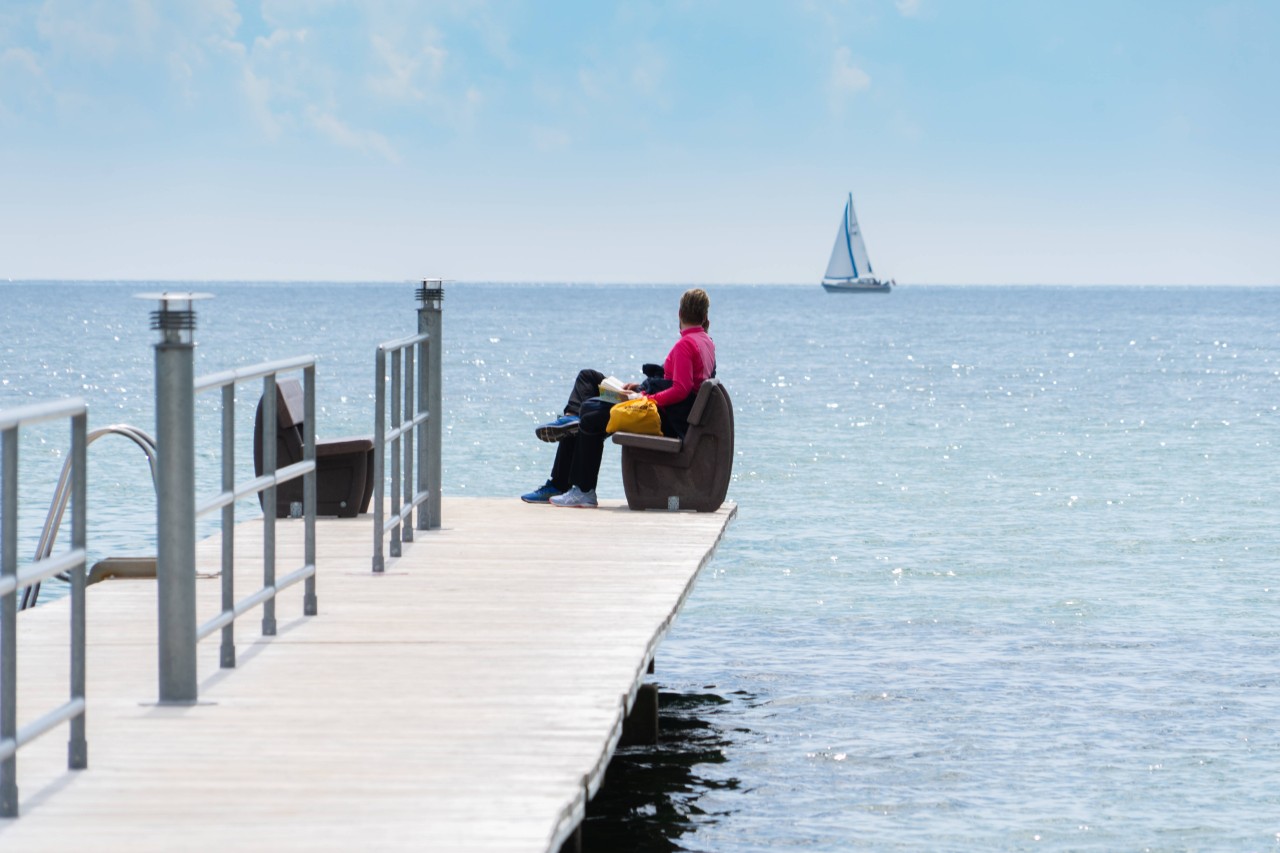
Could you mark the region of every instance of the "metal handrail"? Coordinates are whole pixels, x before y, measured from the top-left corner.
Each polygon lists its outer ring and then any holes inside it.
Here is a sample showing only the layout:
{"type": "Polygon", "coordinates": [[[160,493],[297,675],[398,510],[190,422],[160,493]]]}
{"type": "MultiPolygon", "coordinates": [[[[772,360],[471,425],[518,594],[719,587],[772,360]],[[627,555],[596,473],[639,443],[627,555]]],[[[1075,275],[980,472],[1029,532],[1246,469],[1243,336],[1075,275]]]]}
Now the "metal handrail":
{"type": "Polygon", "coordinates": [[[222,389],[222,490],[196,505],[195,514],[197,518],[221,509],[222,547],[222,587],[221,610],[217,616],[194,629],[197,643],[221,628],[220,666],[227,668],[236,666],[234,622],[237,618],[260,604],[263,608],[262,631],[264,636],[276,635],[275,598],[283,589],[304,580],[304,614],[317,614],[315,583],[315,516],[316,504],[315,421],[315,357],[311,356],[274,361],[209,375],[194,380],[195,393],[222,389]],[[234,580],[235,503],[239,499],[263,492],[263,587],[237,602],[234,580]],[[263,382],[262,415],[263,474],[243,484],[235,483],[234,425],[236,384],[261,378],[263,382]],[[277,423],[277,374],[301,369],[304,375],[304,460],[277,470],[275,427],[277,423]],[[280,580],[276,580],[276,486],[303,477],[304,565],[280,580]]]}
{"type": "MultiPolygon", "coordinates": [[[[62,468],[36,550],[34,560],[40,561],[48,558],[52,552],[70,496],[70,475],[72,459],[68,457],[62,468]]],[[[147,458],[154,488],[156,473],[156,442],[150,435],[134,426],[126,424],[113,424],[87,432],[86,445],[90,445],[104,435],[117,434],[127,437],[142,449],[147,458]]],[[[41,589],[41,583],[37,582],[24,590],[19,609],[24,610],[36,606],[41,589]]],[[[70,579],[59,573],[59,579],[66,581],[70,579]]]]}
{"type": "Polygon", "coordinates": [[[314,356],[302,356],[278,360],[207,375],[196,379],[194,383],[195,394],[232,384],[308,367],[314,368],[316,360],[314,356]]]}
{"type": "Polygon", "coordinates": [[[18,749],[63,722],[69,722],[68,769],[87,768],[87,744],[85,736],[85,683],[86,679],[85,614],[87,406],[81,398],[56,402],[26,406],[0,412],[0,604],[0,817],[16,817],[19,812],[16,755],[18,749]],[[63,418],[70,419],[71,453],[72,548],[57,557],[19,571],[17,557],[18,471],[19,429],[23,426],[63,418]],[[17,592],[55,573],[70,569],[71,593],[71,636],[70,699],[20,730],[17,725],[17,592]]]}
{"type": "Polygon", "coordinates": [[[380,573],[385,570],[384,538],[391,533],[390,553],[393,558],[401,555],[401,542],[413,541],[413,510],[418,509],[416,528],[422,531],[441,527],[442,351],[442,321],[443,279],[424,279],[415,294],[418,301],[418,333],[386,341],[378,346],[375,359],[374,497],[373,572],[380,573]],[[391,446],[391,518],[386,518],[386,455],[388,442],[391,446]],[[387,429],[388,377],[386,361],[388,352],[391,356],[390,396],[391,428],[387,429]]]}
{"type": "Polygon", "coordinates": [[[276,483],[302,476],[305,534],[304,566],[287,579],[305,578],[304,613],[316,614],[315,581],[315,358],[310,356],[263,363],[197,378],[193,376],[196,318],[193,303],[210,294],[165,292],[138,296],[160,301],[160,309],[151,313],[152,328],[161,334],[155,346],[156,367],[157,513],[157,587],[159,652],[158,681],[160,704],[188,705],[198,701],[197,643],[206,635],[197,624],[196,577],[196,523],[198,516],[220,510],[222,537],[222,596],[218,627],[222,627],[221,666],[235,667],[234,619],[252,606],[263,605],[262,634],[276,634],[275,597],[280,588],[275,581],[276,483]],[[275,432],[263,443],[266,477],[258,477],[246,486],[237,487],[235,476],[235,388],[239,382],[262,378],[264,424],[277,425],[277,373],[295,370],[304,371],[304,463],[277,472],[275,432]],[[236,496],[263,492],[265,508],[263,527],[263,588],[240,603],[235,600],[234,557],[236,496]],[[221,485],[218,493],[197,506],[195,467],[195,395],[221,388],[221,485]]]}
{"type": "Polygon", "coordinates": [[[372,568],[376,574],[385,571],[384,540],[390,534],[390,557],[401,557],[401,543],[413,541],[413,512],[418,509],[417,528],[423,530],[440,527],[440,468],[441,312],[442,288],[427,288],[428,282],[441,283],[437,280],[427,280],[419,290],[419,333],[379,343],[375,359],[374,498],[374,548],[372,568]],[[389,443],[391,460],[390,485],[390,517],[386,505],[386,456],[389,443]],[[391,359],[390,377],[387,370],[387,354],[391,359]],[[386,425],[389,402],[391,425],[386,425]]]}
{"type": "MultiPolygon", "coordinates": [[[[415,385],[421,390],[428,361],[427,348],[430,336],[427,332],[382,343],[377,347],[376,360],[374,481],[376,485],[374,503],[375,548],[373,570],[380,573],[385,567],[382,552],[384,535],[390,534],[390,556],[401,556],[401,541],[413,541],[412,513],[429,498],[426,489],[414,489],[414,428],[426,422],[430,413],[415,407],[415,385]],[[391,518],[386,518],[384,493],[386,488],[385,457],[388,442],[391,454],[391,518]],[[386,363],[388,352],[391,356],[390,399],[391,429],[386,427],[387,392],[386,363]],[[421,356],[415,363],[415,349],[421,356]]],[[[425,402],[425,394],[418,394],[418,401],[425,402]]],[[[420,446],[425,447],[425,438],[420,446]]]]}

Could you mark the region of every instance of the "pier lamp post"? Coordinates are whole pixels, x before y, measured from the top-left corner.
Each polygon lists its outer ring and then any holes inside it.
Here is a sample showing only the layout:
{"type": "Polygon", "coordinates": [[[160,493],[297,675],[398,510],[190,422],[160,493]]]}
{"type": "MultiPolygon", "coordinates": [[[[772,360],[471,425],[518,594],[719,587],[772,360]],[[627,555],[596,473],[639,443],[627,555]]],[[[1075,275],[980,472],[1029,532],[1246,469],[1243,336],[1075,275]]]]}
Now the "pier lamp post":
{"type": "Polygon", "coordinates": [[[159,632],[159,705],[188,705],[197,702],[195,567],[194,336],[197,318],[192,303],[213,296],[206,293],[139,293],[138,298],[159,300],[159,309],[151,313],[151,328],[161,334],[155,346],[157,539],[157,572],[159,632]]]}
{"type": "Polygon", "coordinates": [[[442,431],[442,304],[444,296],[444,278],[426,278],[417,290],[418,308],[418,332],[430,334],[424,360],[420,360],[418,395],[430,414],[426,423],[419,428],[418,447],[418,489],[428,493],[425,511],[419,510],[417,524],[418,530],[437,529],[441,526],[441,486],[442,472],[441,461],[442,431]]]}

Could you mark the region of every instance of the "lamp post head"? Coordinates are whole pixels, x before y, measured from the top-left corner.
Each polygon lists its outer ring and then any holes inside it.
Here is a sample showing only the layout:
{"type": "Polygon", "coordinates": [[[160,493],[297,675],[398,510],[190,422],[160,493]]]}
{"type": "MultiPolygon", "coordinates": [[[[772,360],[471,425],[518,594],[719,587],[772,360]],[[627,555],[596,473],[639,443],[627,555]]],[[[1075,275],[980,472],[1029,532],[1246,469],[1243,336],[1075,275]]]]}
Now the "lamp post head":
{"type": "Polygon", "coordinates": [[[193,306],[194,301],[213,298],[213,294],[188,292],[136,293],[135,298],[159,300],[160,305],[159,309],[151,313],[151,328],[161,333],[160,343],[193,345],[193,333],[196,327],[196,316],[193,306]]]}
{"type": "Polygon", "coordinates": [[[444,296],[443,284],[445,280],[441,278],[424,278],[417,289],[416,294],[420,309],[430,307],[439,308],[444,296]],[[431,305],[428,303],[436,303],[431,305]]]}

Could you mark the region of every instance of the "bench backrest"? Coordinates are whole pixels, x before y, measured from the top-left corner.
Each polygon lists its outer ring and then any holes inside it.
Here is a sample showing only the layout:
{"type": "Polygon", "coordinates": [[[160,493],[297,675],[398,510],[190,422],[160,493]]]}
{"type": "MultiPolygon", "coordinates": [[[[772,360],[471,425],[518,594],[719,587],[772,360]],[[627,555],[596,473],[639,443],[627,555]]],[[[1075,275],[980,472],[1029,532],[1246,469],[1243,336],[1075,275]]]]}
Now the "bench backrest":
{"type": "MultiPolygon", "coordinates": [[[[277,390],[277,468],[301,461],[303,457],[303,430],[305,399],[302,383],[296,379],[279,379],[276,384],[277,390]]],[[[255,416],[254,443],[255,469],[261,474],[263,455],[262,447],[263,435],[263,402],[260,398],[255,416]]]]}
{"type": "Polygon", "coordinates": [[[712,395],[721,387],[719,381],[713,378],[709,378],[701,385],[688,418],[688,422],[692,426],[701,422],[712,395]]]}

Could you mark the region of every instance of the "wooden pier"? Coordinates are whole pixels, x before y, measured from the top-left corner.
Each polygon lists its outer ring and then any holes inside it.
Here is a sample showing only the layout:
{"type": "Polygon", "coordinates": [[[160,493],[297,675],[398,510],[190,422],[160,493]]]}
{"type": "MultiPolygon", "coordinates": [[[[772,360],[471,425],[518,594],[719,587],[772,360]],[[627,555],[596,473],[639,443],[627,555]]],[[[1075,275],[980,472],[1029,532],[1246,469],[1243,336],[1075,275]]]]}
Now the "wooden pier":
{"type": "MultiPolygon", "coordinates": [[[[236,621],[238,667],[219,669],[217,634],[199,645],[200,705],[158,707],[155,581],[111,580],[88,589],[88,770],[67,771],[65,725],[18,752],[20,818],[0,821],[0,851],[152,851],[311,850],[555,851],[571,838],[619,740],[621,728],[657,647],[737,510],[731,503],[709,514],[628,511],[619,501],[580,511],[522,504],[516,499],[445,499],[442,529],[419,532],[381,576],[371,573],[371,518],[317,522],[319,616],[303,617],[300,586],[283,591],[277,604],[278,636],[262,638],[256,609],[236,621]]],[[[19,721],[66,699],[68,611],[65,599],[22,614],[19,623],[19,721]]],[[[261,523],[250,521],[236,528],[237,588],[252,590],[261,585],[261,523]]],[[[219,539],[199,544],[199,619],[209,619],[219,610],[219,539]]],[[[301,522],[280,521],[277,571],[282,575],[302,564],[301,522]]]]}

